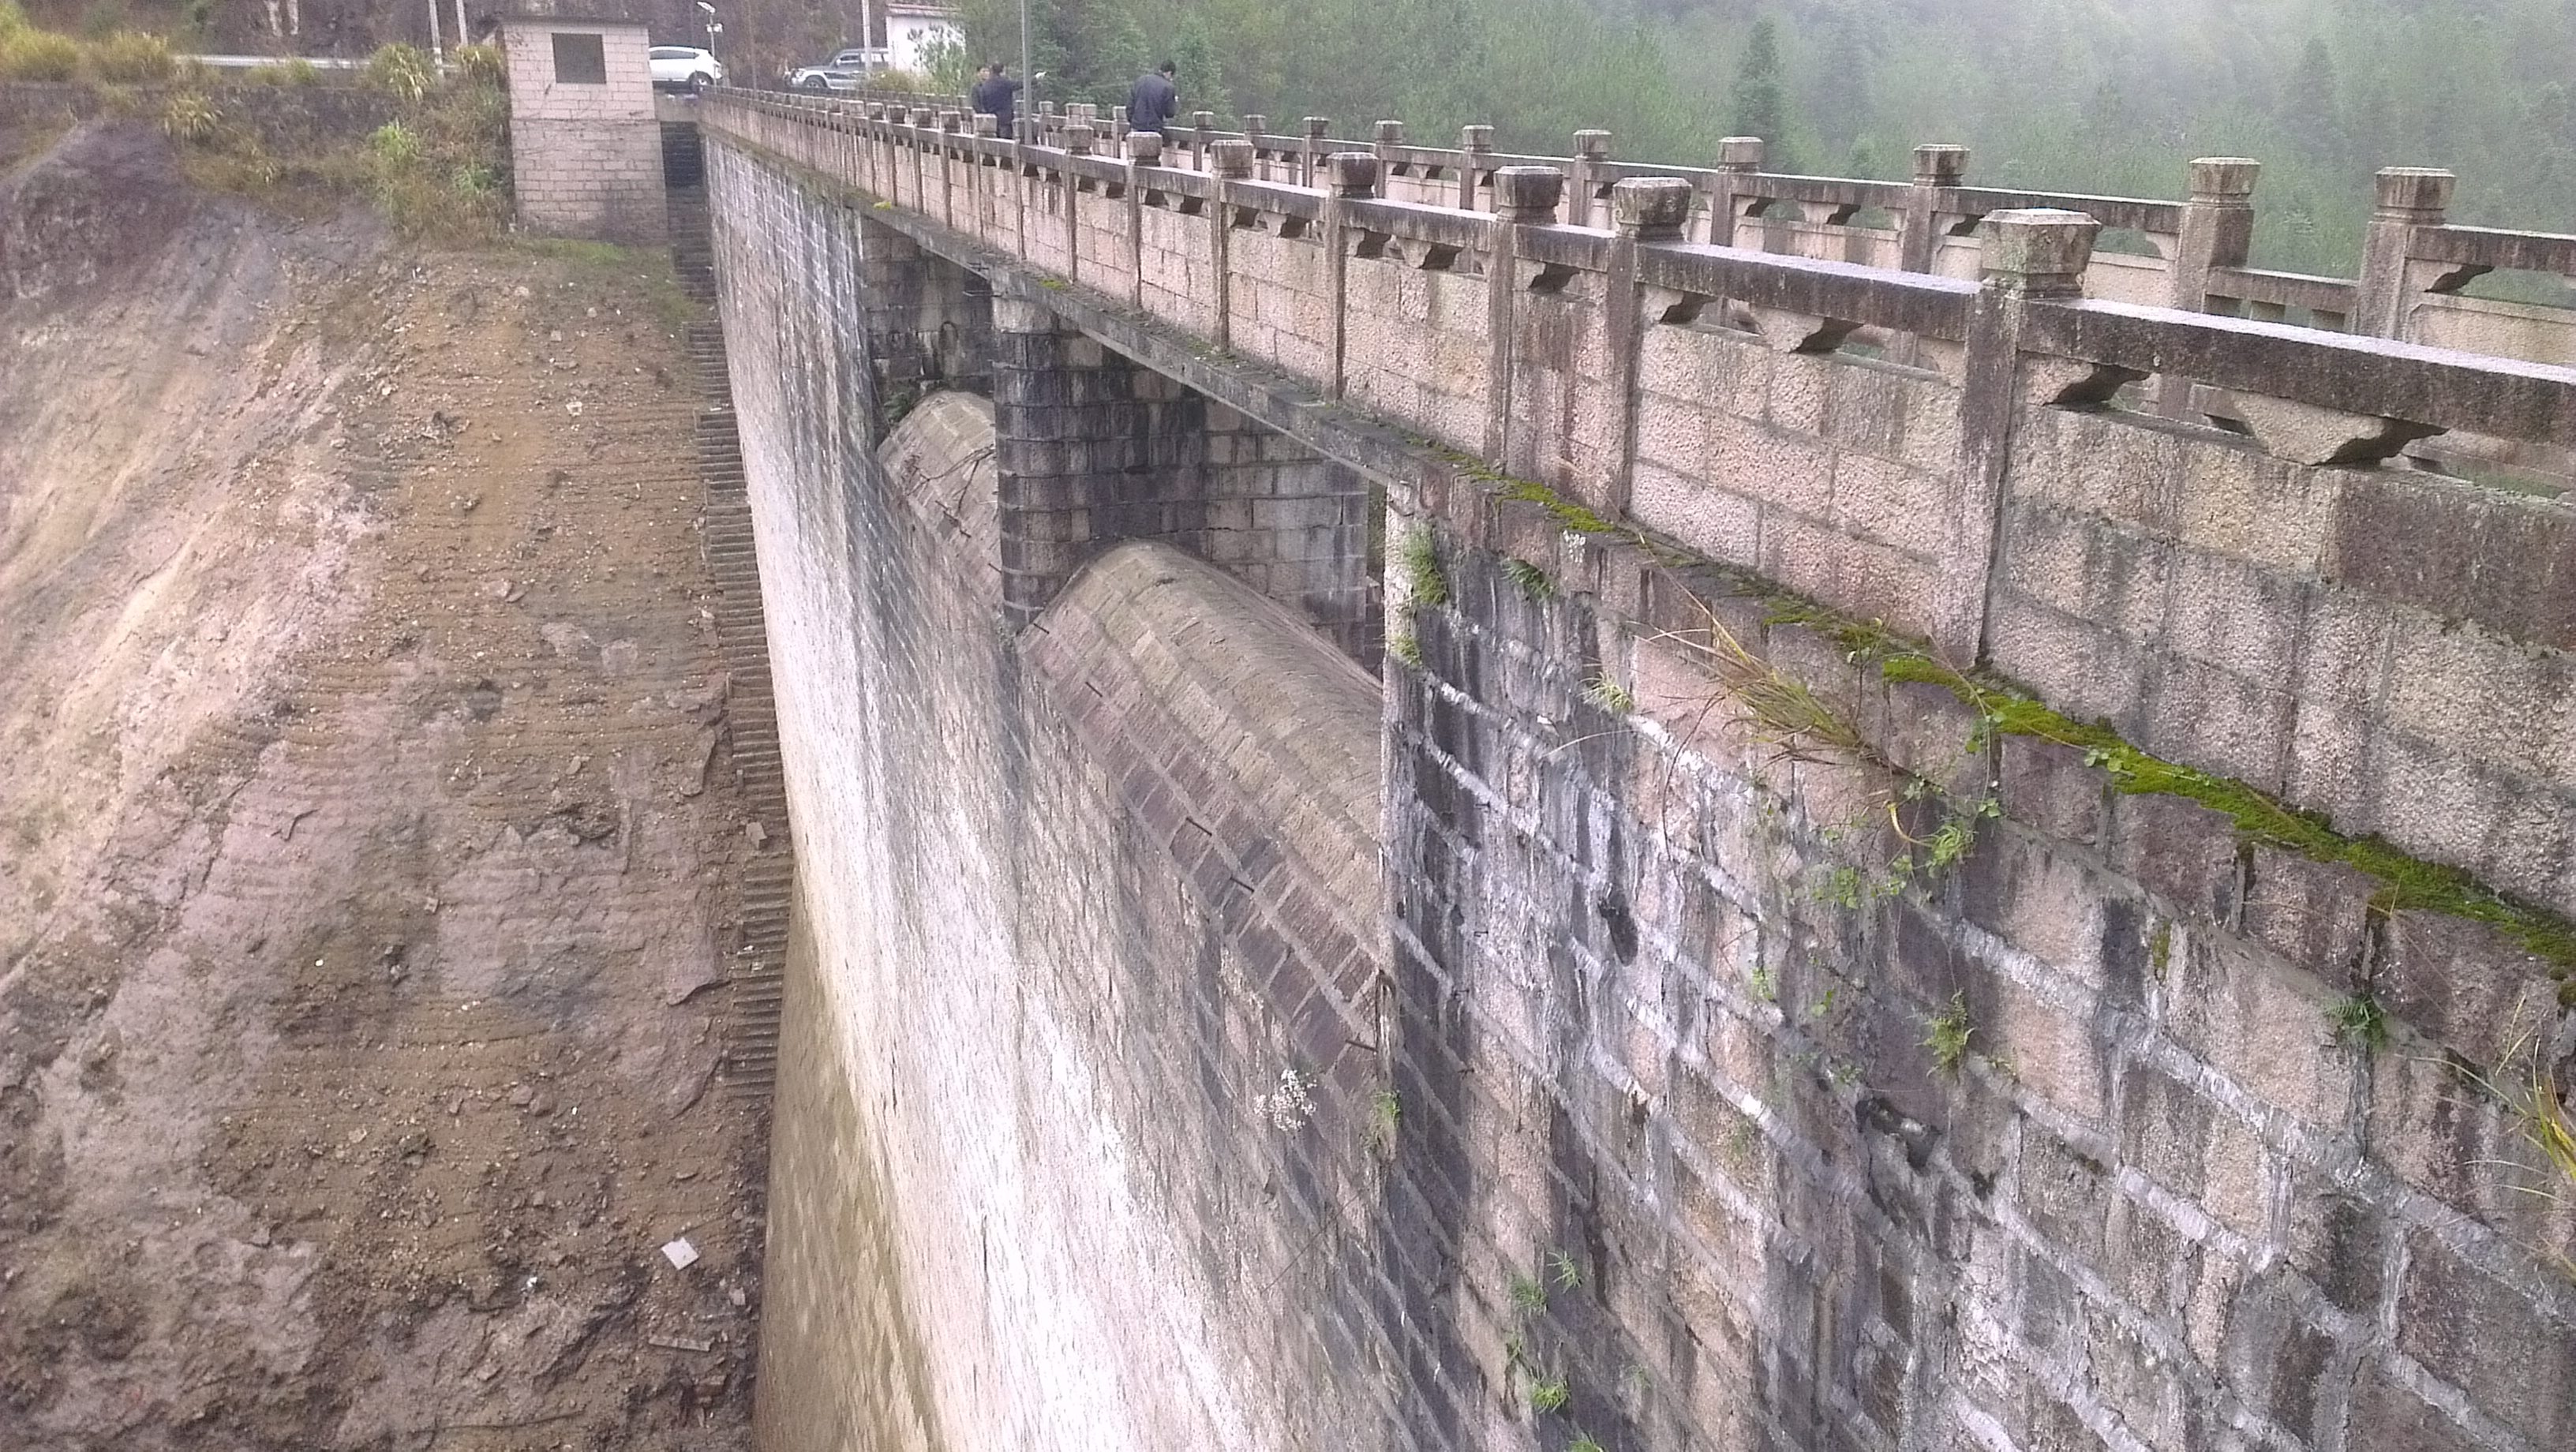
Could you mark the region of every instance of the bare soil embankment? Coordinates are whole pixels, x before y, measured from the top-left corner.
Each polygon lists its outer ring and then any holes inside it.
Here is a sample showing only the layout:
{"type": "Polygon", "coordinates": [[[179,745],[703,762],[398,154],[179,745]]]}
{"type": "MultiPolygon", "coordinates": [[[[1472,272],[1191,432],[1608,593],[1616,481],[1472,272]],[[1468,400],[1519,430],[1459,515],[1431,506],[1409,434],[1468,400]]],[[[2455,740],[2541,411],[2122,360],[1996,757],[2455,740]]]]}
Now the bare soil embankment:
{"type": "Polygon", "coordinates": [[[745,1446],[759,1242],[759,1126],[713,1079],[740,864],[786,824],[750,834],[724,749],[726,697],[695,539],[694,390],[662,260],[522,253],[413,255],[354,220],[298,230],[186,191],[152,135],[81,129],[0,180],[0,1448],[716,1448],[745,1446]],[[658,1248],[684,1234],[704,1259],[678,1271],[658,1248]]]}

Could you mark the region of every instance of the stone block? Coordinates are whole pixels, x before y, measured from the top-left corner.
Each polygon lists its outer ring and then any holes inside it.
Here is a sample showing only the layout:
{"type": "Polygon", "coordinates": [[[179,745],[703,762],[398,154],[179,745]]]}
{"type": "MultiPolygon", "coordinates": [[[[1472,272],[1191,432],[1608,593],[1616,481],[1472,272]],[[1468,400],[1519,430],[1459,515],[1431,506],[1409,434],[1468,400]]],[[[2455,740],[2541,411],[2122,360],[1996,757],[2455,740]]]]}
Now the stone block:
{"type": "Polygon", "coordinates": [[[2141,913],[2123,884],[2034,835],[1998,825],[1986,825],[1960,871],[1960,910],[1964,916],[2078,983],[2134,1001],[2139,992],[2136,983],[2114,981],[2135,974],[2141,913]]]}
{"type": "Polygon", "coordinates": [[[2110,1168],[2096,1158],[2080,1152],[2035,1124],[2025,1124],[2015,1179],[2016,1202],[2021,1213],[2052,1247],[2082,1263],[2099,1263],[2103,1257],[2110,1204],[2115,1197],[2110,1168]]]}
{"type": "Polygon", "coordinates": [[[2241,1088],[2313,1129],[2332,1131],[2348,1123],[2357,1108],[2360,1051],[2337,1043],[2327,1013],[2342,998],[2319,982],[2224,934],[2193,933],[2175,943],[2173,985],[2163,1001],[2163,1025],[2177,1042],[2241,1088]]]}
{"type": "Polygon", "coordinates": [[[2252,843],[2246,869],[2243,926],[2246,934],[2341,992],[2360,992],[2371,939],[2371,902],[2385,887],[2378,879],[2342,864],[2320,862],[2268,844],[2252,843]]]}
{"type": "Polygon", "coordinates": [[[2307,1170],[2292,1175],[2287,1203],[2287,1254],[2291,1266],[2312,1281],[2330,1304],[2348,1314],[2376,1321],[2387,1290],[2394,1283],[2400,1225],[2391,1213],[2362,1192],[2307,1170]]]}
{"type": "Polygon", "coordinates": [[[1997,594],[1989,629],[1989,658],[1994,669],[2029,687],[2061,714],[2079,722],[2133,719],[2138,705],[2143,652],[2132,640],[2010,590],[1997,594]]]}
{"type": "Polygon", "coordinates": [[[2117,796],[2105,855],[2113,869],[2131,877],[2193,924],[2232,927],[2237,922],[2242,898],[2241,875],[2235,828],[2232,819],[2188,799],[2159,794],[2117,796]]]}
{"type": "Polygon", "coordinates": [[[2277,1170],[2254,1132],[2231,1111],[2157,1069],[2134,1063],[2122,1076],[2119,1088],[2120,1157],[2163,1187],[2195,1203],[2217,1221],[2249,1239],[2260,1239],[2267,1230],[2277,1170]]]}
{"type": "Polygon", "coordinates": [[[1709,419],[1709,481],[1732,493],[1781,505],[1818,522],[1829,517],[1833,474],[1833,452],[1819,441],[1726,414],[1709,419]]]}
{"type": "Polygon", "coordinates": [[[2419,1231],[2410,1239],[2397,1313],[2397,1345],[2435,1374],[2465,1390],[2477,1407],[2537,1447],[2565,1446],[2576,1439],[2576,1295],[2563,1284],[2543,1286],[2537,1298],[2477,1268],[2431,1231],[2419,1231]]]}
{"type": "Polygon", "coordinates": [[[1842,448],[1834,454],[1833,505],[1835,522],[1856,534],[1929,558],[1942,549],[1950,511],[1951,481],[1945,476],[1928,474],[1873,456],[1842,448]]]}
{"type": "Polygon", "coordinates": [[[2345,1446],[2378,1452],[2491,1452],[2491,1445],[2460,1427],[2451,1417],[2403,1384],[2384,1355],[2366,1358],[2355,1382],[2346,1418],[2345,1446]]]}
{"type": "Polygon", "coordinates": [[[2099,767],[2089,764],[2085,749],[2033,736],[2006,735],[1998,743],[2001,764],[1997,791],[2005,815],[2073,845],[2089,846],[2099,842],[2108,810],[2109,777],[2099,767]]]}
{"type": "Polygon", "coordinates": [[[2216,442],[2187,444],[2181,451],[2177,531],[2184,543],[2299,575],[2315,574],[2320,565],[2346,470],[2301,468],[2253,450],[2216,442]]]}
{"type": "Polygon", "coordinates": [[[2190,658],[2167,656],[2160,660],[2130,735],[2137,745],[2158,755],[2276,794],[2284,790],[2296,705],[2295,698],[2269,683],[2277,678],[2250,677],[2190,658]]]}
{"type": "Polygon", "coordinates": [[[2486,924],[2440,912],[2405,910],[2387,917],[2375,974],[2374,990],[2390,1012],[2430,1039],[2480,1065],[2498,1065],[2532,1046],[2556,1013],[2558,986],[2549,963],[2486,924]]]}
{"type": "Polygon", "coordinates": [[[2172,593],[2174,551],[2165,541],[2108,525],[2096,517],[2017,505],[2009,507],[2002,543],[2001,569],[2005,586],[2051,608],[2136,641],[2153,641],[2162,633],[2172,593]]]}

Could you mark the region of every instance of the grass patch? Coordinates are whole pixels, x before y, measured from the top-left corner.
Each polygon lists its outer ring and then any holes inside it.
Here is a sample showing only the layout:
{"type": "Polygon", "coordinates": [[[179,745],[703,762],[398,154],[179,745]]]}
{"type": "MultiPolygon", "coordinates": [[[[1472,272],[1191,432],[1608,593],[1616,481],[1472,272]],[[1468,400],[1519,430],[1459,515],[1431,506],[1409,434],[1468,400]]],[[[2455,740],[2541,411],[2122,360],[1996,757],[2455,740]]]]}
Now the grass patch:
{"type": "Polygon", "coordinates": [[[1583,688],[1584,699],[1598,709],[1615,716],[1624,716],[1632,713],[1637,706],[1633,693],[1611,677],[1603,670],[1587,678],[1583,688]]]}
{"type": "Polygon", "coordinates": [[[1557,1289],[1568,1291],[1580,1289],[1586,1282],[1586,1274],[1582,1265],[1568,1253],[1560,1249],[1551,1249],[1545,1256],[1548,1277],[1557,1289]]]}
{"type": "Polygon", "coordinates": [[[1404,628],[1392,631],[1388,635],[1386,646],[1388,654],[1409,668],[1420,670],[1424,665],[1424,660],[1418,639],[1408,625],[1404,628]]]}
{"type": "Polygon", "coordinates": [[[0,79],[43,82],[68,82],[80,74],[81,52],[79,43],[68,37],[24,27],[0,34],[0,79]]]}
{"type": "MultiPolygon", "coordinates": [[[[363,139],[290,155],[273,152],[250,115],[257,92],[230,95],[195,87],[172,97],[161,118],[164,129],[183,144],[182,167],[193,182],[209,189],[243,195],[274,210],[308,219],[332,213],[352,199],[366,198],[406,237],[453,245],[489,242],[503,235],[511,211],[507,100],[496,67],[466,65],[443,80],[416,47],[388,46],[375,53],[362,73],[365,85],[392,98],[397,115],[363,139]]],[[[279,67],[287,76],[276,84],[299,84],[291,67],[279,67]]]]}
{"type": "Polygon", "coordinates": [[[1450,587],[1440,565],[1435,541],[1429,526],[1418,526],[1406,533],[1401,549],[1401,558],[1408,587],[1408,598],[1415,607],[1438,607],[1447,604],[1451,598],[1450,587]]]}
{"type": "Polygon", "coordinates": [[[1549,1413],[1561,1410],[1570,1399],[1571,1390],[1568,1378],[1561,1373],[1544,1379],[1534,1381],[1529,1392],[1530,1406],[1538,1413],[1549,1413]]]}
{"type": "Polygon", "coordinates": [[[1543,1309],[1547,1303],[1548,1291],[1544,1282],[1535,1276],[1515,1275],[1511,1281],[1509,1289],[1510,1298],[1515,1305],[1528,1312],[1543,1309]]]}
{"type": "Polygon", "coordinates": [[[1957,993],[1940,1012],[1926,1019],[1927,1033],[1921,1044],[1931,1051],[1936,1068],[1943,1073],[1955,1073],[1964,1059],[1975,1030],[1971,1022],[1963,993],[1957,993]]]}
{"type": "Polygon", "coordinates": [[[1542,569],[1516,558],[1505,560],[1503,567],[1504,574],[1526,599],[1534,603],[1542,603],[1555,597],[1558,592],[1554,582],[1542,569]]]}

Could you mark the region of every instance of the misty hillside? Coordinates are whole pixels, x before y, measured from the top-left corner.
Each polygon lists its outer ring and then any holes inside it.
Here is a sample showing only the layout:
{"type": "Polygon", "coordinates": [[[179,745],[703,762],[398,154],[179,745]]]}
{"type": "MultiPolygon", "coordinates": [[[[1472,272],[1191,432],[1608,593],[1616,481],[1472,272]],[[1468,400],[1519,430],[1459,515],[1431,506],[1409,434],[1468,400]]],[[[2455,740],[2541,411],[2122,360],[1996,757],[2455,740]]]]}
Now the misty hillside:
{"type": "MultiPolygon", "coordinates": [[[[2378,166],[2439,164],[2460,172],[2459,221],[2576,230],[2576,4],[2554,0],[1308,0],[1032,0],[1039,64],[1071,80],[1084,98],[1117,102],[1137,69],[1166,55],[1180,62],[1184,109],[1332,116],[1345,136],[1381,117],[1399,117],[1424,139],[1451,139],[1460,123],[1493,122],[1502,146],[1563,152],[1575,128],[1609,127],[1621,156],[1705,163],[1721,135],[1747,131],[1772,140],[1773,168],[1900,178],[1917,142],[1962,141],[1976,150],[1972,179],[2003,185],[2177,196],[2190,156],[2239,153],[2264,161],[2262,260],[2293,269],[2348,272],[2378,166]],[[1771,46],[1752,44],[1766,20],[1771,46]]],[[[1018,52],[1018,0],[963,0],[976,49],[1011,58],[1018,52]]]]}
{"type": "MultiPolygon", "coordinates": [[[[1758,133],[1771,141],[1771,169],[1901,178],[1915,143],[1948,140],[1973,147],[1972,181],[2037,188],[2177,196],[2189,157],[2233,153],[2263,161],[2257,261],[2298,270],[2349,273],[2377,167],[2437,164],[2460,172],[2456,221],[2576,231],[2576,4],[2568,0],[1294,0],[1029,0],[1038,66],[1054,74],[1047,96],[1119,103],[1135,73],[1166,56],[1179,62],[1184,110],[1266,114],[1281,128],[1307,113],[1331,116],[1344,136],[1391,116],[1428,141],[1451,141],[1461,123],[1492,122],[1503,147],[1562,152],[1576,128],[1609,127],[1621,156],[1703,164],[1723,134],[1758,133]]],[[[206,48],[357,55],[386,40],[428,41],[426,4],[403,0],[34,0],[36,18],[75,31],[137,22],[206,48]]],[[[860,0],[718,0],[727,30],[717,45],[739,83],[772,85],[783,67],[856,41],[860,0]]],[[[1020,0],[960,0],[971,40],[939,80],[962,90],[973,58],[1020,59],[1020,0]]],[[[644,0],[660,41],[703,42],[693,0],[644,0]]],[[[465,0],[469,27],[480,30],[502,9],[499,0],[465,0]]],[[[2522,279],[2516,296],[2557,296],[2558,281],[2522,279]]]]}

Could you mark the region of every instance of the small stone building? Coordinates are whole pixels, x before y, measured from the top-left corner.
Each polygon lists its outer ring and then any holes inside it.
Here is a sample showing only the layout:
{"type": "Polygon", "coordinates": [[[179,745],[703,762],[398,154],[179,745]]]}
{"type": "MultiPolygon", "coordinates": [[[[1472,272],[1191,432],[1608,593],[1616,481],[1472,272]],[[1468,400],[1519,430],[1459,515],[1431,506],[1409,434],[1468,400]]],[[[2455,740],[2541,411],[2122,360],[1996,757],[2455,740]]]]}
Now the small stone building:
{"type": "Polygon", "coordinates": [[[505,14],[502,25],[510,101],[514,180],[520,224],[538,234],[632,243],[658,243],[667,237],[660,130],[648,62],[649,35],[639,7],[631,12],[617,0],[520,0],[505,14]]]}

